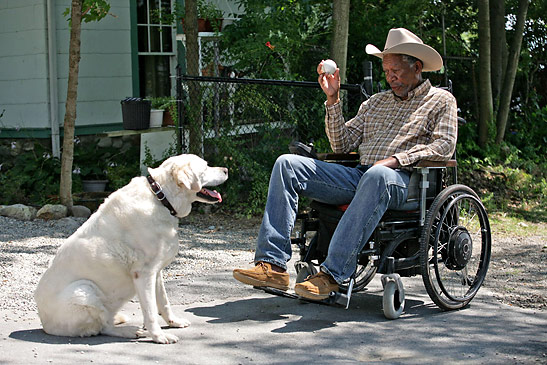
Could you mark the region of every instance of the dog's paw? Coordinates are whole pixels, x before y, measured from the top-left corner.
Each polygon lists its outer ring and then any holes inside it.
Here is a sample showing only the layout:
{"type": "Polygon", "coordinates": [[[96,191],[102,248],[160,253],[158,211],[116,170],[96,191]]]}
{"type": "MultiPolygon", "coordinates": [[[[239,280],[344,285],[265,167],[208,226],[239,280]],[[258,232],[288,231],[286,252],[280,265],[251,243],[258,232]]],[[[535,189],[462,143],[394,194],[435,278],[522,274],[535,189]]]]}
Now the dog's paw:
{"type": "Polygon", "coordinates": [[[186,320],[181,318],[173,317],[168,322],[169,327],[182,328],[188,327],[190,324],[190,322],[186,320]]]}
{"type": "Polygon", "coordinates": [[[162,344],[168,344],[175,343],[178,341],[178,337],[169,333],[161,332],[161,333],[154,335],[152,335],[152,340],[157,343],[162,344]]]}

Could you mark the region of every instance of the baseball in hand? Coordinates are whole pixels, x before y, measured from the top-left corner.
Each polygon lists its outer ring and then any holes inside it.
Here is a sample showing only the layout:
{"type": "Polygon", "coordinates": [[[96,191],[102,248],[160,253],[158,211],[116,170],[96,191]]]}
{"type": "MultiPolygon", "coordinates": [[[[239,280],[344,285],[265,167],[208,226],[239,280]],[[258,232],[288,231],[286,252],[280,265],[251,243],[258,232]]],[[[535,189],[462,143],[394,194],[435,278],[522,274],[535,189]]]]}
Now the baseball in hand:
{"type": "Polygon", "coordinates": [[[328,74],[332,74],[331,75],[335,73],[337,67],[336,63],[332,60],[330,59],[326,59],[328,60],[323,61],[322,69],[324,73],[328,74]]]}

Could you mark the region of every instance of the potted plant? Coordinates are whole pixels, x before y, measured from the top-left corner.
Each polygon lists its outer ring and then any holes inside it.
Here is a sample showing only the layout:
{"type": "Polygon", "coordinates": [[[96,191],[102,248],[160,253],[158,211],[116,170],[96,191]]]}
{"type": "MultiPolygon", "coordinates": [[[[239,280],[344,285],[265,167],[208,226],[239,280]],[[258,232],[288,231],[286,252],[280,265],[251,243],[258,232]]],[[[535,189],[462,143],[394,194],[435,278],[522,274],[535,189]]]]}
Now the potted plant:
{"type": "Polygon", "coordinates": [[[164,112],[166,109],[166,104],[170,97],[157,97],[155,98],[150,98],[151,103],[150,122],[150,128],[161,127],[163,123],[164,116],[164,112]]]}
{"type": "MultiPolygon", "coordinates": [[[[205,0],[198,0],[197,4],[198,18],[198,32],[220,32],[222,26],[223,18],[223,13],[216,5],[205,0]]],[[[182,20],[183,29],[184,27],[184,23],[185,13],[184,8],[176,7],[175,11],[182,20]]]]}
{"type": "Polygon", "coordinates": [[[96,143],[89,143],[83,146],[78,144],[74,151],[74,173],[79,176],[82,183],[82,189],[86,192],[94,192],[105,191],[108,180],[106,171],[107,169],[107,162],[105,156],[100,156],[98,152],[98,148],[96,143]]]}
{"type": "Polygon", "coordinates": [[[80,168],[81,174],[82,187],[83,191],[88,192],[98,192],[105,191],[108,181],[105,170],[102,170],[97,166],[90,165],[86,166],[85,165],[80,168]]]}
{"type": "Polygon", "coordinates": [[[199,30],[199,19],[203,19],[207,30],[203,31],[216,32],[220,32],[222,26],[223,16],[222,12],[216,5],[206,1],[207,0],[198,0],[198,32],[199,30]]]}
{"type": "Polygon", "coordinates": [[[162,107],[165,111],[163,118],[163,126],[170,126],[175,125],[175,121],[176,121],[178,116],[177,111],[177,104],[175,99],[171,97],[166,100],[162,107]]]}

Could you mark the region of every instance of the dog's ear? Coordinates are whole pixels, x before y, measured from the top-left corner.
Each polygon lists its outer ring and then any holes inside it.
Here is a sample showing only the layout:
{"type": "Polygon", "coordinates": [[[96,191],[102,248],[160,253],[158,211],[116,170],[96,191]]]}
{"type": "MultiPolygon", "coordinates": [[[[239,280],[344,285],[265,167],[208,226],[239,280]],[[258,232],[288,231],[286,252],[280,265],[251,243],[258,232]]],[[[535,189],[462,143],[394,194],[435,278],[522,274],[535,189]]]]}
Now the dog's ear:
{"type": "Polygon", "coordinates": [[[190,162],[181,166],[173,165],[172,172],[176,181],[179,186],[183,186],[192,191],[199,192],[202,188],[199,177],[196,173],[191,167],[190,162]]]}

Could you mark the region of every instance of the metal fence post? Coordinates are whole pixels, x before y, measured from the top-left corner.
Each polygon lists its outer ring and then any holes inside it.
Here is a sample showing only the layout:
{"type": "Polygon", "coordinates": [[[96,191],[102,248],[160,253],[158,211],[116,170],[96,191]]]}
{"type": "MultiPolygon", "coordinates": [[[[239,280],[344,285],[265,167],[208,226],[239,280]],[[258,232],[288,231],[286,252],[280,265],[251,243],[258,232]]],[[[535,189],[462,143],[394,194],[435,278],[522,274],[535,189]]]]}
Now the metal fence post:
{"type": "Polygon", "coordinates": [[[176,65],[176,95],[177,117],[175,122],[176,128],[176,143],[177,153],[180,154],[186,149],[184,138],[183,122],[182,115],[183,117],[182,104],[182,97],[183,99],[182,90],[182,70],[180,65],[176,65]]]}

